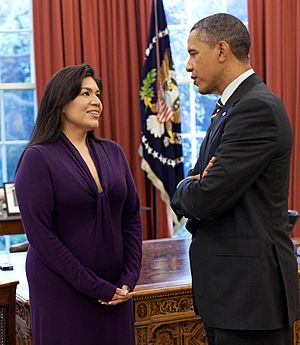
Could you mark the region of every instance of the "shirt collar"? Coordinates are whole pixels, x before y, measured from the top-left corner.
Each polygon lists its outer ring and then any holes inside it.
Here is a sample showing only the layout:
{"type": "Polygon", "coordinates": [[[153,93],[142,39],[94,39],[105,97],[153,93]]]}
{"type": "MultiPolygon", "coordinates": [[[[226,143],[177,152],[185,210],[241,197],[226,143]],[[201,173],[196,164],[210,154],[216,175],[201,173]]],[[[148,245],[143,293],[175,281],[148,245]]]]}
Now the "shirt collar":
{"type": "Polygon", "coordinates": [[[252,68],[243,73],[235,79],[226,87],[221,96],[221,101],[224,106],[228,100],[241,83],[251,75],[255,72],[254,71],[252,68]]]}

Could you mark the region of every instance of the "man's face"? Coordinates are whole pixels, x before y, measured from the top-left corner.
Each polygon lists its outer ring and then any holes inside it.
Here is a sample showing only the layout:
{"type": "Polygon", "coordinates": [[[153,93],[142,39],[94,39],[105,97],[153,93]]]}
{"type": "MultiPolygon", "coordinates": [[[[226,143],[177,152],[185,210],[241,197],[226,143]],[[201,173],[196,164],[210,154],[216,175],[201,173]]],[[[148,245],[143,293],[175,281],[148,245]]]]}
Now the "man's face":
{"type": "Polygon", "coordinates": [[[190,34],[188,40],[188,46],[189,58],[186,66],[186,70],[191,73],[191,77],[194,81],[194,83],[198,88],[201,94],[221,93],[219,89],[221,75],[220,74],[221,70],[221,66],[219,62],[219,48],[218,44],[212,49],[206,42],[200,41],[197,30],[193,30],[190,34]]]}

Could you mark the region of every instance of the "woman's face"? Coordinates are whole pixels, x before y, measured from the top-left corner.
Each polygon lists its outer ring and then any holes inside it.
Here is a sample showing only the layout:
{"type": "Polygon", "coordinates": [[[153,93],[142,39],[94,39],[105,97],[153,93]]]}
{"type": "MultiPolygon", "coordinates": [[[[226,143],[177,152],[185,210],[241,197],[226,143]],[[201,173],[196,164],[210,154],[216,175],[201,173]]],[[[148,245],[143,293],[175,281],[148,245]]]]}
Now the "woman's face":
{"type": "Polygon", "coordinates": [[[99,125],[99,119],[103,108],[102,103],[100,100],[100,91],[95,80],[91,77],[87,77],[82,80],[81,89],[78,96],[64,106],[63,110],[64,114],[62,120],[62,131],[79,130],[88,131],[96,129],[99,125]]]}

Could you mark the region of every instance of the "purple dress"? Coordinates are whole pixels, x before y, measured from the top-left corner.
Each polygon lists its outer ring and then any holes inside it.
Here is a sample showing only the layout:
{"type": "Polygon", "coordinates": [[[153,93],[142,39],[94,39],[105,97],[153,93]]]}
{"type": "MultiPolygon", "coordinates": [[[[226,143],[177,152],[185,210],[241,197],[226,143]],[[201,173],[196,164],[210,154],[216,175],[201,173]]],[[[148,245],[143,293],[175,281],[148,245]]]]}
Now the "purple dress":
{"type": "Polygon", "coordinates": [[[98,299],[109,301],[114,294],[116,287],[121,287],[124,283],[134,289],[139,276],[141,261],[141,246],[142,238],[139,202],[134,183],[125,157],[120,147],[112,141],[98,140],[88,137],[89,150],[98,172],[103,191],[99,193],[95,182],[86,164],[77,150],[62,133],[54,143],[32,146],[26,150],[16,175],[15,186],[23,224],[30,244],[26,262],[26,269],[29,286],[34,345],[135,345],[132,300],[113,306],[106,306],[98,303],[98,299]]]}

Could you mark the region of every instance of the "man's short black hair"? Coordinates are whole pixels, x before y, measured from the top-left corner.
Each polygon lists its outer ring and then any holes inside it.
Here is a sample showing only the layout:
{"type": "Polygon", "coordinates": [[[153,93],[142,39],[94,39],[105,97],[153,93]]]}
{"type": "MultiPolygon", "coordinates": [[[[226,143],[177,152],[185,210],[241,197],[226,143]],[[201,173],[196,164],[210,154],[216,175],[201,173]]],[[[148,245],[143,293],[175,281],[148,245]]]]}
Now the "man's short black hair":
{"type": "Polygon", "coordinates": [[[223,41],[227,42],[236,58],[240,60],[248,60],[251,42],[250,35],[245,25],[236,17],[226,13],[219,13],[206,17],[198,21],[193,27],[190,32],[197,30],[199,36],[199,40],[206,42],[210,47],[214,47],[219,41],[223,41]]]}

